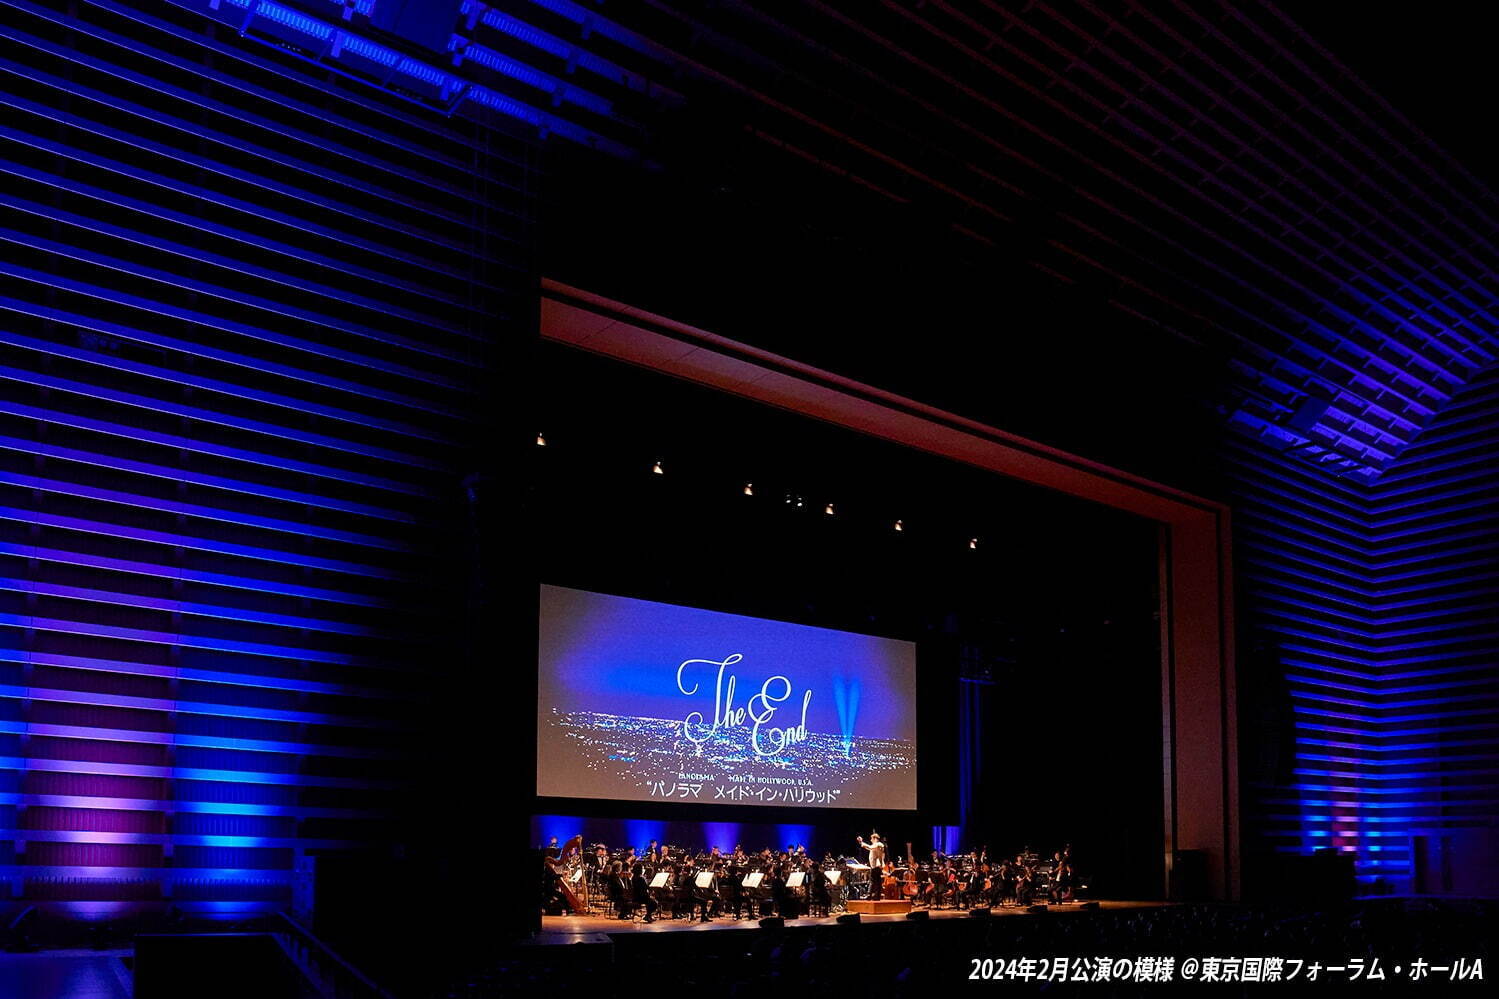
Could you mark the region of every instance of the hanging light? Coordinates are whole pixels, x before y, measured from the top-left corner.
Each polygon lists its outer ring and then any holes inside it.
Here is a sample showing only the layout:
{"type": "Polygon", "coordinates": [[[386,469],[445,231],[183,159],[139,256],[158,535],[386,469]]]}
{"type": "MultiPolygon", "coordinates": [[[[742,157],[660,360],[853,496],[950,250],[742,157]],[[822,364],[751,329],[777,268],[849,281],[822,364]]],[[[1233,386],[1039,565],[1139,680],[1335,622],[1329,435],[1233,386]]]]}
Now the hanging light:
{"type": "Polygon", "coordinates": [[[538,432],[536,436],[536,446],[543,447],[548,445],[543,433],[538,432]]]}
{"type": "Polygon", "coordinates": [[[654,474],[660,475],[664,474],[661,460],[656,460],[653,465],[652,470],[654,474]]]}
{"type": "Polygon", "coordinates": [[[970,538],[968,545],[969,549],[976,549],[978,546],[978,540],[975,536],[974,538],[970,538]]]}
{"type": "Polygon", "coordinates": [[[903,520],[897,519],[894,523],[893,528],[896,532],[903,532],[903,520]]]}
{"type": "Polygon", "coordinates": [[[748,496],[752,496],[754,495],[752,482],[746,482],[743,487],[743,495],[748,496]]]}
{"type": "Polygon", "coordinates": [[[826,504],[824,511],[825,514],[831,516],[835,514],[834,504],[830,502],[826,504]]]}

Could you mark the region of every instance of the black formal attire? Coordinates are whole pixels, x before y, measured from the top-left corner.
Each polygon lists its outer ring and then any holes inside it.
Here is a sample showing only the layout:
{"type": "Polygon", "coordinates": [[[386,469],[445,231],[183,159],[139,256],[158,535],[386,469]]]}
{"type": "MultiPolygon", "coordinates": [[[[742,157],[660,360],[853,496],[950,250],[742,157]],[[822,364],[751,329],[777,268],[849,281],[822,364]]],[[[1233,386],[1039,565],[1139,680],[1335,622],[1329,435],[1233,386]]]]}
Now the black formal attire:
{"type": "Polygon", "coordinates": [[[631,885],[634,908],[644,907],[646,912],[646,922],[653,922],[658,905],[656,901],[650,894],[648,881],[643,872],[634,874],[631,880],[631,885]]]}

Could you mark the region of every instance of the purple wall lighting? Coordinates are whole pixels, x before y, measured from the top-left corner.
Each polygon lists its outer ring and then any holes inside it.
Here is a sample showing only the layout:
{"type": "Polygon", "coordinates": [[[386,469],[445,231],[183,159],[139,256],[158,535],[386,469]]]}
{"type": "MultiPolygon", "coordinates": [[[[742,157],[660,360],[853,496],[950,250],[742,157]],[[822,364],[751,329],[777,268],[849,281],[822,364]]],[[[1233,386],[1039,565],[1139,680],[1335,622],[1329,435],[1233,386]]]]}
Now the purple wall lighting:
{"type": "MultiPolygon", "coordinates": [[[[498,192],[519,190],[525,142],[475,133],[381,88],[328,90],[317,66],[261,44],[272,35],[327,41],[338,24],[346,59],[380,57],[358,38],[369,4],[346,25],[330,3],[325,20],[271,4],[185,3],[149,11],[109,0],[83,5],[7,0],[0,7],[7,109],[0,144],[11,253],[0,260],[0,843],[6,901],[104,920],[146,905],[223,918],[287,907],[308,855],[380,843],[418,724],[408,706],[430,654],[417,636],[442,630],[443,596],[428,586],[459,476],[469,405],[485,372],[485,337],[507,259],[476,177],[498,192]],[[229,19],[245,33],[208,30],[229,19]]],[[[473,94],[473,108],[504,108],[500,95],[473,94]]]]}

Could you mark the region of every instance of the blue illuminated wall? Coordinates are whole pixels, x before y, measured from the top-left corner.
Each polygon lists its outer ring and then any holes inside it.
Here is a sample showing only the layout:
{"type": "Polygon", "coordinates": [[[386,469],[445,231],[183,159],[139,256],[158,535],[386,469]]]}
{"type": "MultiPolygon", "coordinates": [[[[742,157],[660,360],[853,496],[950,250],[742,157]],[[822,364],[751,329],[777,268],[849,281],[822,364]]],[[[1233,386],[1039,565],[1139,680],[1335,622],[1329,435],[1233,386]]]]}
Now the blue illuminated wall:
{"type": "Polygon", "coordinates": [[[1375,540],[1374,601],[1379,617],[1378,679],[1364,709],[1377,740],[1361,785],[1372,806],[1361,825],[1362,847],[1376,869],[1424,892],[1499,893],[1499,805],[1494,774],[1499,773],[1499,367],[1481,372],[1377,481],[1371,492],[1371,529],[1375,540]]]}
{"type": "MultiPolygon", "coordinates": [[[[451,113],[389,72],[384,87],[328,74],[288,34],[273,46],[240,4],[0,2],[0,157],[5,221],[0,233],[0,693],[0,906],[36,903],[89,919],[148,902],[213,915],[285,908],[310,854],[381,841],[408,779],[421,693],[439,666],[454,595],[448,563],[496,335],[524,318],[530,143],[479,117],[493,95],[451,113]]],[[[285,19],[310,39],[327,27],[285,19]]]]}
{"type": "Polygon", "coordinates": [[[1282,691],[1248,691],[1240,698],[1251,739],[1243,758],[1254,831],[1280,853],[1298,855],[1325,847],[1356,855],[1356,873],[1367,891],[1381,877],[1396,891],[1492,893],[1499,824],[1492,774],[1499,763],[1499,480],[1499,373],[1491,367],[1474,379],[1372,485],[1330,478],[1247,441],[1233,444],[1238,483],[1236,553],[1246,619],[1241,681],[1272,675],[1284,684],[1282,691]]]}

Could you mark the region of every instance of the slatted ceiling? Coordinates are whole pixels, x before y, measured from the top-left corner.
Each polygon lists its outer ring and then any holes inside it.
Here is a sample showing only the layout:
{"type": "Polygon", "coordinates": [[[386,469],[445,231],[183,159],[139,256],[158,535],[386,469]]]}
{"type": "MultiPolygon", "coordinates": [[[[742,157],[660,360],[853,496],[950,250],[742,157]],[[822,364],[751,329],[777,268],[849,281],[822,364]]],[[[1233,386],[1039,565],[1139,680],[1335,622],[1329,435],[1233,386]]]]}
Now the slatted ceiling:
{"type": "MultiPolygon", "coordinates": [[[[1496,355],[1496,297],[1484,281],[1492,248],[1439,220],[1482,215],[1468,191],[1447,182],[1389,108],[1373,108],[1353,83],[1272,7],[1251,5],[1212,15],[1183,8],[1113,10],[1088,3],[1029,4],[1022,10],[940,3],[876,5],[856,19],[832,3],[777,7],[738,2],[704,7],[663,1],[590,12],[593,39],[650,39],[632,50],[681,75],[684,99],[709,104],[725,86],[760,106],[755,133],[796,146],[848,176],[872,178],[902,199],[943,214],[943,201],[989,210],[962,223],[990,245],[1008,245],[1003,221],[1033,217],[1024,200],[1037,198],[1055,210],[1057,260],[1046,267],[1070,281],[1125,281],[1120,308],[1230,344],[1243,359],[1244,428],[1305,445],[1300,456],[1368,479],[1389,462],[1466,378],[1496,355]],[[1308,429],[1291,427],[1291,418],[1308,392],[1334,402],[1308,429]],[[1352,109],[1351,115],[1328,115],[1331,105],[1352,109]],[[1148,287],[1149,301],[1129,301],[1148,287]]],[[[506,12],[548,26],[579,13],[566,5],[535,2],[506,12]]]]}

